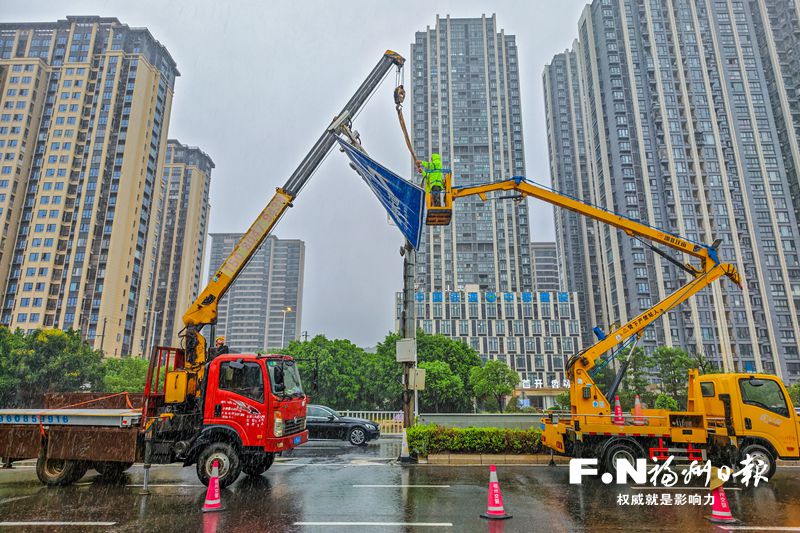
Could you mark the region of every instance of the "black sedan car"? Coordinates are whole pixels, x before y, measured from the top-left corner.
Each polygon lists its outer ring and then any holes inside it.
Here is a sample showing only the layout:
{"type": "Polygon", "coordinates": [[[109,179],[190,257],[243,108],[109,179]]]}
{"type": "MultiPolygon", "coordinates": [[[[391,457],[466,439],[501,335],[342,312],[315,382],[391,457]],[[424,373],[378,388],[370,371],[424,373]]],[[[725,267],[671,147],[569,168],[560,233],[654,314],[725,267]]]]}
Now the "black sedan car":
{"type": "Polygon", "coordinates": [[[357,446],[365,445],[370,440],[377,439],[380,435],[380,429],[377,423],[368,420],[343,416],[329,407],[309,404],[307,408],[307,416],[306,421],[310,439],[331,439],[346,440],[357,446]]]}

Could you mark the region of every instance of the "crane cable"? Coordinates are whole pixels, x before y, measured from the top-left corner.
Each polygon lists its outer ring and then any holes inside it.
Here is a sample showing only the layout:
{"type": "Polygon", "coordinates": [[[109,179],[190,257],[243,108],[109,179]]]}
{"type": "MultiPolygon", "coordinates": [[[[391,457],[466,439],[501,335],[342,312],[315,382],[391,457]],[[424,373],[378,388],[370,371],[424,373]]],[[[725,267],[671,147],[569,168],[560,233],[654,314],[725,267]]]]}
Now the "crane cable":
{"type": "Polygon", "coordinates": [[[394,100],[399,121],[407,147],[411,155],[418,172],[422,173],[422,168],[420,162],[416,156],[410,139],[404,118],[402,105],[405,98],[406,94],[402,81],[402,69],[398,69],[396,82],[396,86],[394,90],[394,100]]]}

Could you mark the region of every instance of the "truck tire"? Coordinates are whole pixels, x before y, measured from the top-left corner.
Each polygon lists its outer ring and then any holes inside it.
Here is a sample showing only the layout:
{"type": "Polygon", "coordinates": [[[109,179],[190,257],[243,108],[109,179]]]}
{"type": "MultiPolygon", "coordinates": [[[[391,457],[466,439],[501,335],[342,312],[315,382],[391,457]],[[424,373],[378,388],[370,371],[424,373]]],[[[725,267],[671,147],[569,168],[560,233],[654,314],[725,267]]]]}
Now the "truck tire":
{"type": "Polygon", "coordinates": [[[246,475],[256,477],[260,476],[272,466],[274,459],[274,454],[269,453],[262,456],[254,457],[244,461],[242,465],[242,470],[246,475]]]}
{"type": "Polygon", "coordinates": [[[44,484],[50,486],[61,486],[71,484],[83,477],[88,469],[88,465],[81,461],[70,460],[50,459],[41,454],[37,460],[36,471],[38,479],[44,484]]]}
{"type": "MultiPolygon", "coordinates": [[[[741,450],[740,457],[740,461],[744,460],[748,454],[757,461],[763,461],[768,465],[766,471],[762,474],[768,478],[772,478],[776,471],[777,467],[777,458],[768,448],[760,444],[751,444],[746,446],[741,450]]],[[[741,468],[741,465],[737,463],[736,468],[741,468]]]]}
{"type": "Polygon", "coordinates": [[[129,462],[124,463],[122,462],[99,462],[93,464],[93,468],[104,478],[111,480],[117,480],[121,478],[124,472],[128,470],[134,464],[129,462]]]}
{"type": "Polygon", "coordinates": [[[227,442],[216,442],[208,445],[203,449],[198,457],[196,468],[198,477],[203,484],[208,486],[211,477],[213,464],[215,458],[218,462],[220,488],[224,488],[235,482],[238,478],[242,469],[242,463],[235,447],[227,442]]]}
{"type": "Polygon", "coordinates": [[[613,442],[606,448],[603,459],[603,470],[610,473],[616,477],[616,462],[621,459],[625,459],[635,466],[637,459],[642,457],[640,450],[629,442],[622,441],[613,442]]]}

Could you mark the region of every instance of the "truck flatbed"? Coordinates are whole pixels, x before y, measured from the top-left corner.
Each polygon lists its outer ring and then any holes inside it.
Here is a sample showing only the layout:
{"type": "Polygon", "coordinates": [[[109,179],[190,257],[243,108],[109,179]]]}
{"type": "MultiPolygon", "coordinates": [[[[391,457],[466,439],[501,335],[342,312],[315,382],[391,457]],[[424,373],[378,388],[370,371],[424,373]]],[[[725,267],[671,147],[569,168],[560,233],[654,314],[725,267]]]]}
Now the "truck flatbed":
{"type": "Polygon", "coordinates": [[[141,409],[91,409],[67,408],[65,409],[0,409],[0,425],[36,425],[51,426],[55,425],[66,426],[94,426],[117,427],[137,427],[142,415],[141,409]]]}

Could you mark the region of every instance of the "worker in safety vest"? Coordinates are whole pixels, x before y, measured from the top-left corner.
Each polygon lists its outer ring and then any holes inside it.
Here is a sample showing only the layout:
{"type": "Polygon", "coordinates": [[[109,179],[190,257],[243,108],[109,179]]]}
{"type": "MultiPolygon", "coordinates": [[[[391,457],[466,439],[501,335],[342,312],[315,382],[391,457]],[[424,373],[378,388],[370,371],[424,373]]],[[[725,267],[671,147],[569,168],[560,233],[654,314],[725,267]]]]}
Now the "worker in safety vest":
{"type": "Polygon", "coordinates": [[[422,168],[423,181],[428,194],[432,194],[433,206],[442,206],[441,197],[441,192],[444,186],[444,178],[442,170],[441,156],[437,153],[432,153],[430,162],[422,161],[419,162],[422,168]]]}

